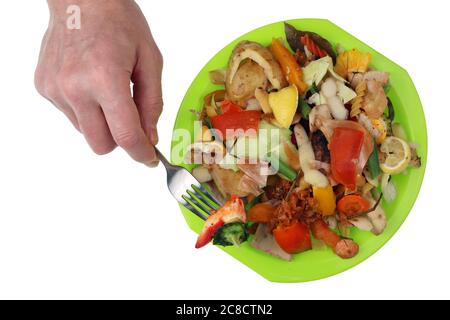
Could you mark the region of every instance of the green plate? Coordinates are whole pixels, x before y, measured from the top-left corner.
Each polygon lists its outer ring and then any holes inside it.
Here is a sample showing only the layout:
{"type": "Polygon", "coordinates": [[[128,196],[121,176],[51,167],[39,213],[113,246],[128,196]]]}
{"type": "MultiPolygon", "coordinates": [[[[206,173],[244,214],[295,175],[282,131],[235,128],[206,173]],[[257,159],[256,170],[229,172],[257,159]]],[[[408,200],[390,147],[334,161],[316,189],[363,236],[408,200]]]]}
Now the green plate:
{"type": "MultiPolygon", "coordinates": [[[[362,262],[383,246],[395,233],[403,223],[410,211],[419,192],[424,175],[427,156],[427,133],[424,115],[420,100],[413,83],[407,72],[402,68],[339,27],[327,20],[313,19],[299,19],[287,21],[298,29],[317,32],[333,44],[340,43],[347,49],[354,48],[371,53],[373,57],[372,64],[376,69],[386,71],[390,73],[391,88],[388,94],[393,103],[396,112],[395,121],[402,124],[410,140],[419,146],[418,152],[422,160],[422,167],[418,169],[409,169],[406,174],[395,176],[392,180],[397,188],[397,199],[392,203],[383,203],[388,219],[388,225],[383,234],[379,236],[353,228],[351,237],[360,245],[360,253],[355,257],[348,260],[340,259],[330,250],[311,251],[296,255],[291,262],[284,261],[252,248],[248,243],[239,248],[230,247],[222,249],[270,281],[281,282],[301,282],[321,279],[344,271],[362,262]]],[[[194,80],[187,92],[180,108],[175,124],[174,129],[184,128],[192,134],[195,117],[189,110],[194,109],[200,110],[202,105],[202,99],[209,92],[221,88],[210,83],[208,71],[226,67],[229,57],[234,46],[241,40],[251,40],[266,45],[270,44],[272,37],[281,37],[285,39],[283,22],[277,22],[254,30],[240,37],[225,47],[210,60],[194,80]]],[[[179,159],[189,142],[185,141],[180,145],[181,134],[174,134],[172,144],[172,160],[181,164],[179,159]]],[[[180,208],[189,227],[198,233],[201,229],[204,222],[184,208],[180,208]]],[[[192,246],[196,241],[193,237],[192,246]]]]}

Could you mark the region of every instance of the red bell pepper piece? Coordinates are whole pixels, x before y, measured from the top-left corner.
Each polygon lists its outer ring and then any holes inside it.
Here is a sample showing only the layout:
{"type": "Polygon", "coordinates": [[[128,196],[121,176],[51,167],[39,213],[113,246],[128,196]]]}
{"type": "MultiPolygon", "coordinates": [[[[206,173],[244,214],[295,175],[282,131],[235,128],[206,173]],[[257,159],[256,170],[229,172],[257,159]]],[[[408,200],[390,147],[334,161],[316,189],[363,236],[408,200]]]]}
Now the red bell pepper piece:
{"type": "Polygon", "coordinates": [[[357,165],[364,139],[365,132],[351,128],[339,127],[334,129],[330,144],[331,172],[333,177],[337,182],[342,184],[346,187],[352,189],[356,188],[356,171],[357,165]]]}
{"type": "Polygon", "coordinates": [[[223,220],[214,215],[211,215],[207,220],[202,231],[198,237],[195,247],[196,248],[200,248],[206,245],[211,241],[218,229],[224,225],[224,224],[223,220]]]}
{"type": "Polygon", "coordinates": [[[232,198],[228,201],[219,209],[214,213],[208,217],[206,221],[202,231],[199,235],[195,247],[200,248],[204,246],[210,242],[219,228],[225,224],[238,221],[246,222],[246,214],[243,202],[240,198],[236,196],[232,196],[232,198]]]}
{"type": "Polygon", "coordinates": [[[261,112],[253,110],[249,111],[231,112],[226,113],[212,117],[211,116],[211,121],[213,128],[220,132],[225,140],[230,139],[243,134],[236,130],[247,132],[247,130],[251,130],[256,133],[258,130],[261,112]],[[229,134],[227,136],[227,130],[229,134]]]}

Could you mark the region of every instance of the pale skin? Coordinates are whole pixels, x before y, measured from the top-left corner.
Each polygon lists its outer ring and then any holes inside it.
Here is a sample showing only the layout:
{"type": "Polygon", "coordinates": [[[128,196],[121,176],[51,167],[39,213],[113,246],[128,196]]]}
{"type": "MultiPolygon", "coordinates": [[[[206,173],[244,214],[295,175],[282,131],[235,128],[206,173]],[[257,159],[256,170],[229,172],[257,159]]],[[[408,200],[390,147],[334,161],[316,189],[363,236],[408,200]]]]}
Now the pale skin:
{"type": "Polygon", "coordinates": [[[163,65],[162,56],[152,37],[147,21],[136,3],[131,0],[48,0],[50,12],[50,23],[43,39],[35,76],[35,84],[38,92],[50,101],[67,116],[77,130],[81,132],[94,152],[101,155],[109,153],[118,146],[126,150],[133,159],[152,167],[158,163],[154,147],[158,142],[157,123],[162,110],[161,74],[163,65]],[[68,16],[66,11],[69,5],[78,5],[81,10],[81,28],[77,30],[69,30],[66,24],[68,16]],[[130,90],[130,82],[134,86],[130,90]]]}

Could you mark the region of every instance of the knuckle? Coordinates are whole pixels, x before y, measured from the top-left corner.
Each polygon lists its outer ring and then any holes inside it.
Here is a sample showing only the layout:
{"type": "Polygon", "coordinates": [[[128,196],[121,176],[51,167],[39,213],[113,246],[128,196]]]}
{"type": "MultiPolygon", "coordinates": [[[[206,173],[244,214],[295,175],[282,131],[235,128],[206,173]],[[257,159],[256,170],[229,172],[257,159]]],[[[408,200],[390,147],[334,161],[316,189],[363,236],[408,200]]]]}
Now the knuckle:
{"type": "Polygon", "coordinates": [[[138,133],[127,130],[123,130],[116,134],[115,139],[116,142],[121,148],[126,149],[131,149],[137,146],[140,142],[140,137],[138,133]]]}
{"type": "Polygon", "coordinates": [[[34,83],[35,87],[39,94],[48,99],[52,101],[56,100],[59,96],[59,90],[57,85],[55,79],[50,78],[38,67],[35,72],[34,79],[34,83]]]}
{"type": "Polygon", "coordinates": [[[156,47],[156,49],[154,51],[154,55],[155,63],[161,67],[161,69],[164,63],[163,55],[162,54],[158,47],[156,47]]]}
{"type": "Polygon", "coordinates": [[[149,43],[147,47],[144,51],[144,56],[149,60],[147,60],[155,71],[160,72],[162,71],[164,62],[163,56],[160,50],[157,45],[153,43],[149,43]]]}
{"type": "Polygon", "coordinates": [[[161,96],[160,97],[156,97],[150,100],[149,104],[151,109],[155,116],[159,117],[161,114],[163,110],[163,100],[161,96]]]}
{"type": "Polygon", "coordinates": [[[57,84],[53,81],[47,81],[45,85],[43,90],[44,94],[44,96],[48,98],[53,101],[58,100],[59,94],[59,90],[57,84]]]}
{"type": "Polygon", "coordinates": [[[77,73],[65,71],[66,72],[61,72],[57,77],[57,81],[61,91],[68,101],[75,102],[79,99],[80,95],[79,89],[80,87],[80,81],[79,77],[77,73]]]}
{"type": "Polygon", "coordinates": [[[109,88],[109,84],[110,78],[107,74],[103,67],[97,67],[91,71],[89,77],[91,81],[96,87],[100,89],[105,90],[109,88]]]}
{"type": "Polygon", "coordinates": [[[41,69],[41,68],[38,67],[35,72],[34,77],[34,84],[36,89],[40,94],[44,96],[45,95],[44,82],[44,74],[41,69]]]}

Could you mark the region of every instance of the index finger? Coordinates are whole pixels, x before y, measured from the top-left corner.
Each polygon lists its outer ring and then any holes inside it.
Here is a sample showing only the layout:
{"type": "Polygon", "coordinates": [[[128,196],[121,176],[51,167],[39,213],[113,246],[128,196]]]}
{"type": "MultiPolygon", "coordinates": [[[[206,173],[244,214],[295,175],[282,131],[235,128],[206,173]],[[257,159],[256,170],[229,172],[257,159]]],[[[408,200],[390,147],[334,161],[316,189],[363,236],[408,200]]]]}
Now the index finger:
{"type": "Polygon", "coordinates": [[[120,86],[100,95],[98,99],[105,116],[109,128],[116,144],[126,150],[131,157],[135,160],[150,166],[155,166],[157,163],[157,157],[153,146],[142,128],[138,110],[132,97],[129,82],[124,81],[120,86]]]}

